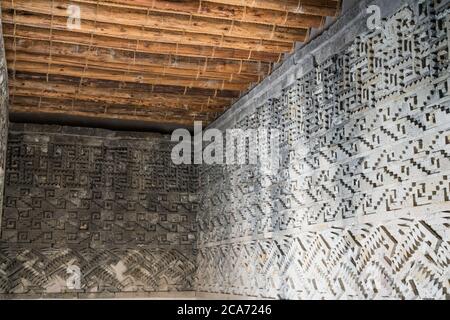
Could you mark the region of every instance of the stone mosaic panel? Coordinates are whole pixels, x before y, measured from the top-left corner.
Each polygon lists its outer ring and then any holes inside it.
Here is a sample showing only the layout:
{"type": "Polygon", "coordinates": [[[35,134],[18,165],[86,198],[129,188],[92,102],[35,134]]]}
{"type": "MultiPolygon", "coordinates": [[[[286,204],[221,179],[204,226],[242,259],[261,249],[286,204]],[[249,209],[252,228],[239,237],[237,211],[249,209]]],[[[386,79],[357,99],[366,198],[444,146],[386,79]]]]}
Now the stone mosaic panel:
{"type": "MultiPolygon", "coordinates": [[[[247,129],[265,127],[281,130],[282,155],[280,170],[273,175],[265,175],[258,166],[202,167],[200,209],[198,213],[199,243],[197,289],[203,292],[238,294],[261,297],[298,299],[317,298],[449,298],[449,279],[450,157],[449,1],[409,1],[383,20],[380,28],[365,31],[352,38],[336,53],[336,47],[328,48],[326,44],[312,53],[312,66],[308,69],[300,60],[297,65],[304,69],[294,83],[260,105],[252,106],[252,112],[234,112],[231,118],[223,117],[214,124],[218,127],[247,129]]],[[[363,13],[354,23],[365,23],[363,13]]]]}
{"type": "Polygon", "coordinates": [[[133,134],[81,128],[23,125],[13,124],[9,135],[3,224],[0,245],[0,291],[5,293],[41,294],[68,291],[66,284],[68,266],[75,265],[81,269],[81,292],[135,292],[192,290],[195,267],[195,214],[197,207],[195,178],[198,174],[194,166],[174,166],[170,158],[171,146],[170,137],[153,134],[133,134]]]}
{"type": "MultiPolygon", "coordinates": [[[[288,299],[357,298],[422,298],[449,299],[450,141],[450,111],[449,78],[450,32],[449,0],[389,1],[379,0],[372,3],[409,3],[389,14],[379,29],[357,33],[356,38],[345,32],[346,45],[341,47],[324,44],[305,58],[313,60],[310,67],[302,59],[286,77],[297,76],[292,84],[248,110],[238,110],[231,125],[226,114],[215,124],[222,128],[275,128],[282,132],[282,154],[280,170],[271,176],[256,166],[175,166],[171,164],[169,138],[156,135],[121,134],[99,130],[36,126],[13,126],[9,137],[4,208],[0,246],[0,293],[33,295],[72,292],[109,294],[196,290],[201,292],[288,299]],[[80,266],[83,288],[73,291],[66,287],[67,266],[80,266]]],[[[351,24],[366,23],[358,18],[351,24]]],[[[274,87],[280,85],[273,76],[274,87]]]]}

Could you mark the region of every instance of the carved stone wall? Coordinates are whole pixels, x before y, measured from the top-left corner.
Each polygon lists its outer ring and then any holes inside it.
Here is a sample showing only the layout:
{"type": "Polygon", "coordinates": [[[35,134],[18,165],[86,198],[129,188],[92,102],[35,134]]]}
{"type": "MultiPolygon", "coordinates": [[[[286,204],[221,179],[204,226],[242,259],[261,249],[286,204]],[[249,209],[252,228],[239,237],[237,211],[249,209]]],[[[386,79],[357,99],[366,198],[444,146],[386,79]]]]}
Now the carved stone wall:
{"type": "Polygon", "coordinates": [[[8,85],[7,83],[8,79],[8,75],[5,56],[3,37],[1,19],[1,7],[0,10],[0,225],[2,220],[3,198],[4,183],[5,167],[5,160],[7,140],[8,124],[8,85]]]}
{"type": "MultiPolygon", "coordinates": [[[[449,298],[450,221],[450,98],[449,87],[450,21],[449,0],[362,0],[328,31],[294,54],[260,85],[244,97],[212,126],[221,129],[278,129],[281,133],[281,157],[279,170],[271,175],[261,166],[174,166],[170,159],[171,144],[167,136],[113,132],[101,130],[49,126],[13,125],[10,131],[7,156],[6,189],[0,246],[0,293],[34,296],[67,293],[78,295],[113,296],[128,292],[134,295],[156,292],[197,291],[203,293],[289,299],[328,298],[449,298]],[[384,19],[378,28],[368,30],[366,9],[368,5],[379,5],[384,19]],[[66,285],[68,266],[80,266],[82,289],[70,290],[66,285]]],[[[250,141],[260,150],[266,147],[262,141],[250,141]]]]}
{"type": "MultiPolygon", "coordinates": [[[[273,175],[265,174],[260,166],[204,166],[201,173],[200,208],[197,218],[199,231],[197,291],[283,299],[334,298],[449,298],[450,220],[450,158],[449,1],[381,1],[362,1],[338,21],[331,29],[295,54],[258,87],[211,126],[223,130],[233,128],[247,129],[268,128],[280,130],[282,154],[280,169],[273,175]],[[379,28],[368,30],[366,8],[371,4],[380,6],[384,18],[379,28]]],[[[262,141],[252,141],[251,144],[261,147],[262,141]]]]}
{"type": "Polygon", "coordinates": [[[108,296],[125,292],[139,294],[154,292],[194,290],[193,281],[195,271],[195,243],[196,237],[195,213],[197,209],[196,186],[197,169],[193,166],[174,166],[170,157],[172,147],[169,136],[154,134],[133,134],[83,128],[11,124],[8,145],[4,213],[0,246],[0,292],[12,294],[42,295],[56,293],[93,293],[108,296]],[[70,290],[66,286],[68,266],[78,266],[81,272],[81,288],[70,290]]]}

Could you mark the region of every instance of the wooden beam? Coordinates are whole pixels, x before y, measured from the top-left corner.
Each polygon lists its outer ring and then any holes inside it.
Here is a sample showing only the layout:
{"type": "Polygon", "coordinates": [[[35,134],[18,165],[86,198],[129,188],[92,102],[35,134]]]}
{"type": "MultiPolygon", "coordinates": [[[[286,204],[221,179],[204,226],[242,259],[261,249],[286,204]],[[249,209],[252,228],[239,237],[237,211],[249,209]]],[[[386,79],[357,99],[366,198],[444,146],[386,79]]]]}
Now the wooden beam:
{"type": "Polygon", "coordinates": [[[243,82],[258,82],[262,78],[258,75],[246,74],[236,74],[204,70],[207,69],[208,60],[203,64],[185,65],[192,68],[180,68],[175,59],[173,62],[166,60],[172,58],[168,56],[157,57],[153,61],[147,56],[125,55],[118,51],[113,52],[99,49],[59,43],[51,43],[48,41],[16,40],[9,38],[5,38],[5,47],[7,50],[7,57],[12,61],[16,60],[37,62],[44,63],[53,63],[62,65],[66,64],[81,67],[87,66],[106,70],[128,72],[128,71],[178,76],[182,78],[198,78],[216,80],[221,80],[243,82]]]}
{"type": "MultiPolygon", "coordinates": [[[[190,33],[183,31],[173,31],[154,29],[149,29],[130,26],[123,26],[111,23],[107,23],[90,21],[83,21],[80,28],[77,32],[85,33],[91,35],[105,36],[133,40],[193,45],[218,47],[279,53],[284,53],[291,52],[295,43],[265,40],[247,39],[234,37],[195,33],[190,33]]],[[[49,15],[36,14],[30,11],[24,12],[19,11],[14,15],[10,8],[6,8],[2,16],[3,21],[13,24],[27,25],[32,27],[51,28],[54,30],[67,30],[67,19],[62,17],[53,17],[49,15]]],[[[2,1],[2,7],[7,6],[2,1]]],[[[306,32],[303,38],[306,39],[306,32]]]]}
{"type": "Polygon", "coordinates": [[[198,112],[223,112],[232,102],[230,99],[222,98],[191,96],[184,96],[169,94],[161,94],[146,92],[137,92],[120,88],[104,88],[102,89],[84,86],[76,86],[60,81],[47,81],[29,79],[29,80],[16,79],[9,81],[9,95],[14,96],[38,97],[60,99],[75,99],[78,101],[85,101],[96,102],[111,105],[126,105],[144,107],[163,110],[168,109],[190,110],[198,112]]]}
{"type": "Polygon", "coordinates": [[[184,111],[167,111],[163,112],[159,110],[154,110],[147,108],[129,108],[129,106],[111,106],[83,101],[77,101],[76,103],[72,100],[30,97],[15,96],[10,105],[10,113],[37,113],[60,114],[68,116],[75,116],[112,119],[145,121],[159,123],[174,124],[186,126],[192,126],[194,120],[203,121],[207,123],[213,119],[213,115],[208,113],[203,113],[184,111]]]}
{"type": "MultiPolygon", "coordinates": [[[[111,24],[119,28],[123,26],[141,29],[143,28],[173,31],[189,32],[193,36],[197,33],[205,35],[210,35],[234,37],[245,39],[262,39],[270,41],[294,42],[299,41],[304,41],[310,25],[306,24],[301,28],[296,28],[280,27],[261,24],[222,19],[216,19],[171,13],[147,11],[147,12],[137,9],[120,8],[103,5],[99,2],[98,4],[79,3],[77,3],[81,11],[81,28],[88,23],[104,23],[111,24]]],[[[53,17],[63,18],[67,28],[68,13],[67,8],[71,3],[59,0],[2,0],[2,8],[7,9],[44,14],[53,17]]],[[[320,22],[316,26],[320,26],[320,22]]]]}
{"type": "Polygon", "coordinates": [[[239,82],[220,80],[211,80],[199,78],[182,78],[174,76],[156,74],[140,72],[126,71],[113,71],[110,69],[103,69],[99,68],[74,66],[67,62],[59,61],[57,65],[50,61],[46,62],[48,57],[40,57],[35,55],[25,54],[13,56],[9,52],[8,57],[8,69],[25,72],[58,75],[58,74],[75,77],[116,81],[121,82],[127,82],[144,83],[156,85],[165,85],[185,87],[193,87],[222,90],[245,91],[249,86],[249,82],[239,82]],[[38,62],[29,62],[31,61],[40,61],[38,62]]]}
{"type": "Polygon", "coordinates": [[[325,16],[336,16],[340,7],[340,0],[207,0],[211,2],[230,5],[236,5],[245,6],[253,8],[257,8],[287,12],[310,14],[325,16]]]}
{"type": "MultiPolygon", "coordinates": [[[[279,11],[235,5],[230,5],[201,0],[188,0],[180,1],[158,0],[105,0],[100,3],[121,8],[129,8],[165,12],[181,13],[196,16],[220,19],[225,19],[238,21],[298,28],[320,27],[323,17],[312,13],[308,7],[301,13],[279,11]]],[[[96,4],[97,0],[74,0],[77,2],[96,4]]]]}
{"type": "Polygon", "coordinates": [[[56,74],[58,75],[31,73],[16,71],[13,76],[11,69],[9,79],[11,80],[15,79],[18,81],[27,80],[47,82],[52,82],[63,83],[75,87],[83,87],[100,90],[117,90],[130,93],[134,97],[145,97],[148,93],[166,95],[179,95],[183,100],[183,96],[189,97],[190,96],[205,99],[222,98],[233,103],[239,96],[239,92],[227,90],[217,90],[202,88],[192,88],[175,86],[161,85],[151,85],[143,83],[120,82],[107,80],[85,78],[81,80],[80,78],[56,74]]]}
{"type": "MultiPolygon", "coordinates": [[[[180,56],[187,57],[216,58],[230,60],[236,60],[253,64],[262,64],[262,71],[265,64],[268,69],[268,63],[281,61],[281,53],[275,53],[258,51],[200,46],[145,41],[94,35],[72,31],[52,30],[48,28],[38,27],[33,27],[22,25],[14,25],[4,20],[3,23],[3,30],[4,36],[11,37],[19,37],[24,39],[41,40],[49,40],[59,42],[74,44],[87,45],[93,47],[97,47],[113,49],[118,49],[131,52],[161,54],[180,56]]],[[[3,12],[4,17],[8,14],[3,12]]]]}

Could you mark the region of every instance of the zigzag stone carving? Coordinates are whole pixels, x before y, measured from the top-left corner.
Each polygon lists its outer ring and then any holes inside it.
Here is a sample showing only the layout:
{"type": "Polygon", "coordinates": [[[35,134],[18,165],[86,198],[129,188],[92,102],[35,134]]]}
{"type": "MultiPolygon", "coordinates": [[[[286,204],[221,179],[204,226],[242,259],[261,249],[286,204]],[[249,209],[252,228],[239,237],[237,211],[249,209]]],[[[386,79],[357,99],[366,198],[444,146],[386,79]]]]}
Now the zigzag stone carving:
{"type": "Polygon", "coordinates": [[[155,134],[132,134],[80,128],[12,124],[8,142],[5,203],[2,236],[0,244],[0,291],[4,293],[25,294],[44,294],[70,291],[66,287],[67,266],[74,265],[80,268],[82,278],[80,292],[114,293],[121,292],[192,291],[195,268],[195,215],[197,204],[195,178],[198,174],[195,167],[172,165],[170,157],[171,143],[167,136],[155,134]]]}
{"type": "Polygon", "coordinates": [[[430,299],[447,297],[448,287],[448,242],[442,241],[448,219],[444,214],[435,216],[430,227],[430,221],[406,219],[394,221],[381,225],[365,224],[351,228],[332,228],[319,232],[302,232],[283,235],[275,235],[271,238],[264,238],[233,242],[223,245],[206,246],[199,251],[199,268],[205,276],[198,279],[201,290],[270,298],[292,299],[355,298],[361,299],[400,298],[412,299],[417,297],[430,299]],[[434,230],[442,230],[439,234],[434,230]]]}
{"type": "MultiPolygon", "coordinates": [[[[353,38],[350,30],[344,30],[335,37],[348,39],[346,45],[332,40],[317,48],[307,46],[296,66],[286,69],[280,80],[273,77],[265,90],[263,85],[253,91],[267,90],[235,107],[212,125],[220,129],[235,128],[245,129],[263,127],[281,130],[282,155],[280,169],[275,175],[266,175],[256,166],[201,167],[200,209],[198,213],[199,242],[197,290],[204,292],[238,294],[260,297],[293,299],[322,298],[431,298],[444,299],[449,297],[449,280],[450,158],[449,1],[397,1],[405,3],[384,19],[379,29],[358,31],[353,38]],[[285,82],[290,85],[279,89],[285,82]]],[[[353,24],[365,25],[365,15],[353,24]]],[[[315,41],[326,41],[327,34],[315,41]]],[[[263,142],[253,141],[258,147],[263,142]]]]}
{"type": "Polygon", "coordinates": [[[35,296],[59,293],[94,293],[112,297],[116,293],[130,292],[136,293],[172,291],[187,291],[192,290],[192,275],[195,270],[195,260],[191,257],[192,253],[187,251],[174,248],[155,248],[138,246],[134,249],[119,246],[115,246],[109,249],[77,248],[32,248],[8,246],[2,246],[0,253],[0,260],[3,276],[0,280],[0,290],[4,293],[24,294],[35,296]],[[82,287],[78,290],[67,289],[67,266],[75,265],[79,267],[81,272],[82,287]]]}

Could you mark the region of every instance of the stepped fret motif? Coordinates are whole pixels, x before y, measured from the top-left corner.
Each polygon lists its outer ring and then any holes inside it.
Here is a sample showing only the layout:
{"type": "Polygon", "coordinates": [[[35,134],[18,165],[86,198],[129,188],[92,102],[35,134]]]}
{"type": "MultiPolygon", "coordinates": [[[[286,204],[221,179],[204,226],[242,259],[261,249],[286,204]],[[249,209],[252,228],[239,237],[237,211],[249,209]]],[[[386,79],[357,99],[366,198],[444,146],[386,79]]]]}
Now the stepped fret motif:
{"type": "Polygon", "coordinates": [[[293,85],[284,89],[279,96],[270,98],[253,112],[237,118],[234,127],[242,129],[266,126],[283,131],[281,144],[283,149],[280,170],[274,176],[265,176],[258,167],[238,166],[223,168],[205,166],[201,168],[200,210],[197,215],[199,234],[197,285],[199,291],[288,299],[327,298],[449,298],[449,236],[447,223],[450,218],[450,168],[449,23],[449,1],[418,1],[402,8],[383,21],[381,28],[361,34],[339,52],[325,58],[314,57],[314,66],[304,71],[293,85]]]}

